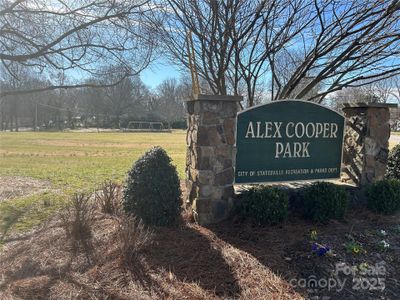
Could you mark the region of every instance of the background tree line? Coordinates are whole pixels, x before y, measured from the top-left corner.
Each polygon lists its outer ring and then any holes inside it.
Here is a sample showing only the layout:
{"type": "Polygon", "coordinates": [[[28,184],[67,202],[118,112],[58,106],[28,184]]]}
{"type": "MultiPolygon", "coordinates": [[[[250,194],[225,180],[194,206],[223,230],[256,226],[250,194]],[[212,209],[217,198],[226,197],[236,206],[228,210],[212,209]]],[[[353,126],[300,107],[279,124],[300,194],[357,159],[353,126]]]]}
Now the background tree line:
{"type": "MultiPolygon", "coordinates": [[[[349,96],[352,100],[356,94],[367,101],[385,101],[399,96],[396,80],[400,74],[400,0],[377,1],[373,0],[209,0],[106,0],[52,1],[0,0],[0,55],[2,79],[0,96],[4,118],[14,119],[19,106],[32,105],[25,102],[29,99],[58,97],[53,104],[70,102],[62,107],[68,110],[79,102],[91,102],[82,97],[96,99],[94,104],[84,104],[88,107],[98,105],[97,115],[108,121],[113,114],[114,123],[120,122],[124,108],[130,103],[132,110],[148,109],[149,113],[156,113],[152,107],[158,98],[151,95],[145,96],[146,92],[137,81],[140,72],[162,57],[178,67],[186,77],[191,72],[198,74],[201,93],[244,95],[244,106],[251,106],[264,101],[295,98],[318,102],[337,103],[349,96]],[[381,93],[380,81],[388,84],[390,98],[381,93]],[[130,98],[149,98],[131,102],[130,98]],[[133,92],[128,92],[131,85],[133,92]]],[[[175,99],[163,109],[164,118],[171,119],[175,99]]],[[[164,92],[168,95],[170,88],[167,83],[164,92]]]]}
{"type": "MultiPolygon", "coordinates": [[[[0,130],[14,130],[18,131],[20,127],[28,127],[38,129],[54,129],[61,130],[66,128],[85,127],[112,128],[127,128],[129,121],[161,121],[174,128],[186,128],[184,100],[190,98],[191,90],[191,84],[186,80],[167,79],[160,83],[155,89],[151,89],[143,83],[138,75],[124,78],[115,85],[105,86],[116,79],[109,75],[103,78],[88,79],[88,83],[106,87],[96,88],[87,87],[76,89],[63,89],[49,90],[39,93],[9,95],[0,99],[0,130]]],[[[22,88],[38,88],[48,85],[48,82],[40,81],[35,76],[31,77],[27,74],[20,75],[18,80],[11,80],[1,83],[3,88],[9,89],[8,84],[15,84],[22,88]]]]}

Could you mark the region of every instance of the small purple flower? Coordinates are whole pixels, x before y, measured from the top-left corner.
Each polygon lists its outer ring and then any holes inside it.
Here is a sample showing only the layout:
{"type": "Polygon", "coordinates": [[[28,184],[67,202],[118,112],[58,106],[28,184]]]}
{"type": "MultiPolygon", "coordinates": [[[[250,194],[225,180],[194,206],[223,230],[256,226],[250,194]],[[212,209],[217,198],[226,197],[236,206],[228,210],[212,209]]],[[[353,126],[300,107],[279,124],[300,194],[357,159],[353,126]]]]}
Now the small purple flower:
{"type": "Polygon", "coordinates": [[[317,251],[319,247],[318,246],[316,243],[313,243],[312,246],[312,251],[317,251]]]}
{"type": "Polygon", "coordinates": [[[325,255],[327,251],[328,250],[324,247],[322,247],[318,249],[317,255],[320,257],[325,255]]]}
{"type": "Polygon", "coordinates": [[[323,256],[330,251],[330,248],[328,246],[324,246],[316,243],[313,243],[312,246],[312,251],[318,255],[316,256],[320,256],[319,257],[323,256]]]}

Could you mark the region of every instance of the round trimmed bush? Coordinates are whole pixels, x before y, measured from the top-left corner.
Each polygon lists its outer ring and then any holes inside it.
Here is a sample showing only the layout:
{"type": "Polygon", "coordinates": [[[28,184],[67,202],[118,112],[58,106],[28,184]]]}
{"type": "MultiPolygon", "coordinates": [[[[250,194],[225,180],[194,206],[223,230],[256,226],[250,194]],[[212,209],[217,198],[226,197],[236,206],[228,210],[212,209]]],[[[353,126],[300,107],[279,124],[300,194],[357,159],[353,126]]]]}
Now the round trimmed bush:
{"type": "Polygon", "coordinates": [[[398,144],[389,152],[386,177],[389,178],[400,179],[400,144],[398,144]]]}
{"type": "Polygon", "coordinates": [[[154,147],[143,155],[139,160],[137,160],[128,174],[123,196],[123,205],[125,212],[134,214],[142,219],[145,224],[150,225],[162,226],[169,225],[175,222],[180,214],[181,201],[180,197],[181,195],[179,179],[175,167],[171,164],[171,160],[164,149],[160,147],[154,147]]]}
{"type": "Polygon", "coordinates": [[[388,214],[392,214],[400,210],[400,180],[394,179],[387,179],[380,181],[376,182],[370,185],[367,191],[367,204],[370,209],[379,213],[388,214]]]}
{"type": "Polygon", "coordinates": [[[250,219],[259,225],[269,225],[279,223],[286,219],[288,212],[288,195],[284,191],[271,187],[258,187],[251,189],[244,194],[240,212],[243,217],[250,219]]]}
{"type": "Polygon", "coordinates": [[[305,217],[317,222],[326,223],[330,219],[343,219],[346,211],[347,205],[347,194],[343,187],[337,186],[335,184],[327,182],[316,182],[306,189],[304,193],[304,211],[305,217]]]}

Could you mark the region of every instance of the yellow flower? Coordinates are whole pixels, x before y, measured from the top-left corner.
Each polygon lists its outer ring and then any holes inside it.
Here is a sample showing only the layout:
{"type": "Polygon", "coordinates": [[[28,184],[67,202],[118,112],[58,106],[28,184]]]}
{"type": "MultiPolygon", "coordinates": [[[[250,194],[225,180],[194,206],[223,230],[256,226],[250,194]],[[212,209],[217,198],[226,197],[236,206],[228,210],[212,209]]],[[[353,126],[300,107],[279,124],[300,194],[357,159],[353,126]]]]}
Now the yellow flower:
{"type": "Polygon", "coordinates": [[[318,235],[316,230],[312,230],[310,234],[311,241],[312,240],[317,240],[317,235],[318,235]]]}

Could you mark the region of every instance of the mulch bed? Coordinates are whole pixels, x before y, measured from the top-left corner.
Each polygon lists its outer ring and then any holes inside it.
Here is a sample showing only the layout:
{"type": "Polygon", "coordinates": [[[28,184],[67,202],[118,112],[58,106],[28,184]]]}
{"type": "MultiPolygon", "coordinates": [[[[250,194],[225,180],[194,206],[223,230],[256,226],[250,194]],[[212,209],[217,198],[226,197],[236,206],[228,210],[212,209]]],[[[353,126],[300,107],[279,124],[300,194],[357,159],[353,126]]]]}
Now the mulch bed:
{"type": "Polygon", "coordinates": [[[328,224],[317,226],[297,218],[293,218],[285,224],[280,226],[260,228],[242,224],[227,223],[210,228],[218,237],[236,247],[253,255],[265,266],[270,268],[289,282],[296,285],[295,290],[306,297],[314,297],[320,299],[400,299],[400,220],[399,215],[391,216],[379,216],[366,210],[360,209],[349,214],[344,222],[332,221],[328,224]],[[329,255],[319,256],[311,249],[314,242],[328,246],[332,251],[329,255]],[[351,252],[344,246],[353,240],[357,242],[362,246],[362,251],[358,253],[351,252]],[[321,280],[322,286],[301,288],[304,282],[299,279],[305,279],[307,284],[312,283],[312,279],[321,280]],[[390,247],[384,251],[379,245],[382,240],[389,242],[390,247]],[[317,230],[318,237],[316,241],[311,241],[310,234],[312,230],[317,230]],[[325,280],[331,282],[331,288],[323,286],[325,280]],[[360,266],[365,268],[367,274],[360,273],[360,266]],[[339,280],[343,285],[343,289],[338,288],[339,280]],[[354,273],[349,274],[352,267],[354,273]],[[381,229],[386,235],[381,235],[381,229]],[[378,269],[379,274],[373,274],[378,269]]]}
{"type": "Polygon", "coordinates": [[[0,251],[0,299],[203,299],[376,299],[400,299],[399,216],[381,217],[362,210],[349,214],[344,222],[333,221],[326,225],[317,226],[295,217],[290,218],[284,225],[261,228],[234,219],[205,228],[186,221],[175,227],[155,229],[153,244],[138,255],[137,259],[129,265],[123,263],[119,250],[117,237],[118,223],[114,217],[98,213],[93,230],[93,241],[90,253],[73,253],[57,216],[46,225],[36,232],[8,240],[0,251]],[[364,281],[362,288],[356,289],[358,274],[333,274],[340,263],[350,267],[384,264],[385,270],[383,275],[360,276],[364,281]],[[310,278],[346,281],[340,292],[334,288],[308,286],[302,287],[300,279],[310,284],[310,278]],[[317,230],[317,242],[333,248],[333,254],[319,257],[311,250],[310,230],[317,230]],[[350,237],[360,243],[365,253],[350,253],[344,248],[350,237]],[[383,278],[385,290],[373,290],[374,279],[378,277],[383,278]],[[377,246],[383,238],[391,244],[387,251],[383,251],[377,246]],[[385,231],[386,237],[380,234],[381,229],[385,231]]]}

